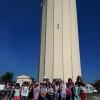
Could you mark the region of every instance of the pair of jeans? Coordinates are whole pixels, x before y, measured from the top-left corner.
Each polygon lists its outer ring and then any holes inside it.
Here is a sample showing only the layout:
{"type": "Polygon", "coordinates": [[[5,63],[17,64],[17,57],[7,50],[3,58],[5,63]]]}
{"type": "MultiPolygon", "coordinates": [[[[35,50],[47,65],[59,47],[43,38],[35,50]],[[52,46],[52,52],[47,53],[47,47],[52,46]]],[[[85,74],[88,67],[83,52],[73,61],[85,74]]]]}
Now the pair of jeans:
{"type": "Polygon", "coordinates": [[[26,96],[21,96],[21,100],[28,100],[28,97],[26,96]]]}
{"type": "Polygon", "coordinates": [[[57,94],[59,93],[55,94],[55,100],[59,100],[59,94],[57,94]]]}
{"type": "Polygon", "coordinates": [[[3,100],[3,98],[4,97],[0,96],[0,100],[3,100]]]}
{"type": "Polygon", "coordinates": [[[46,96],[45,97],[44,95],[43,100],[46,100],[46,96]]]}
{"type": "Polygon", "coordinates": [[[74,96],[74,100],[79,100],[79,96],[74,96]]]}
{"type": "Polygon", "coordinates": [[[66,95],[66,100],[70,100],[70,96],[68,95],[66,95]]]}
{"type": "Polygon", "coordinates": [[[39,100],[46,100],[46,96],[42,97],[44,96],[39,96],[39,100]]]}

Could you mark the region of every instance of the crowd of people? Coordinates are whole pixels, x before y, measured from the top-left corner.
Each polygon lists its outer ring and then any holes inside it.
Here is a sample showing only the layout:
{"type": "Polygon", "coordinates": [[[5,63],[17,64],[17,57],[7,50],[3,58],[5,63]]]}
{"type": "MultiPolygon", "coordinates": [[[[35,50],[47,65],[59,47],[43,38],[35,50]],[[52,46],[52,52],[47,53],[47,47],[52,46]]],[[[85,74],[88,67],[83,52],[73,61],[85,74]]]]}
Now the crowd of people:
{"type": "Polygon", "coordinates": [[[20,84],[16,83],[10,84],[6,84],[4,89],[3,96],[4,100],[86,100],[86,93],[87,95],[85,85],[86,85],[82,80],[80,76],[78,76],[76,82],[74,83],[70,77],[68,80],[68,82],[65,82],[59,79],[55,79],[51,84],[49,81],[50,80],[45,78],[42,83],[38,84],[37,82],[33,82],[32,84],[29,84],[26,82],[23,83],[21,87],[20,84]]]}

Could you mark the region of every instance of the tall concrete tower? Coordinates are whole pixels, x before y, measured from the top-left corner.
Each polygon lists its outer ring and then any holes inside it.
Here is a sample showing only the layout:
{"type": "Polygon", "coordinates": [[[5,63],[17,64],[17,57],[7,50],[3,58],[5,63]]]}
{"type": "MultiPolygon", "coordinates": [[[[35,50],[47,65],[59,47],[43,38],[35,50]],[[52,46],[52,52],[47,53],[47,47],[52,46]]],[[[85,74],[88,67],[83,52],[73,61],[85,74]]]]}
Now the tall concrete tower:
{"type": "Polygon", "coordinates": [[[40,54],[39,73],[39,81],[41,82],[44,76],[48,77],[51,81],[56,78],[64,79],[62,80],[67,81],[68,78],[72,78],[74,82],[75,81],[77,76],[80,75],[81,75],[80,56],[79,49],[78,28],[77,21],[76,0],[42,0],[42,20],[41,37],[41,41],[40,54]]]}

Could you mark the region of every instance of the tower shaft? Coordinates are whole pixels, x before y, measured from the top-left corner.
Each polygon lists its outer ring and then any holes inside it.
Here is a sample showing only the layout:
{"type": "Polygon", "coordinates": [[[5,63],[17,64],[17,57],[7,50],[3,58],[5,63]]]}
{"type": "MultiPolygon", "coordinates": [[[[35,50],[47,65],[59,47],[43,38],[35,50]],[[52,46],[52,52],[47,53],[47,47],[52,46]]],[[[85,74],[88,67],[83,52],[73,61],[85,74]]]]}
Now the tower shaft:
{"type": "Polygon", "coordinates": [[[80,58],[79,47],[78,30],[77,19],[76,4],[76,0],[43,0],[42,5],[42,20],[41,39],[41,44],[40,55],[39,74],[39,81],[42,81],[43,76],[45,76],[49,78],[51,80],[56,78],[60,78],[65,81],[67,81],[68,78],[72,78],[74,82],[75,81],[77,76],[80,75],[81,75],[80,58]]]}

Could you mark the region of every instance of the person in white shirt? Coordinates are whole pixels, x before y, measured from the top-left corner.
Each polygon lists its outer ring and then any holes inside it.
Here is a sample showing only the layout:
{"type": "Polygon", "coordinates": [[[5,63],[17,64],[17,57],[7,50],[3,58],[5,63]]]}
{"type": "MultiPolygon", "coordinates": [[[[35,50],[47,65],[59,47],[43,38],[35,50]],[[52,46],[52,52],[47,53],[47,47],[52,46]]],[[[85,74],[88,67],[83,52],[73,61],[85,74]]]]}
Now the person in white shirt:
{"type": "Polygon", "coordinates": [[[21,100],[27,100],[28,99],[29,89],[28,85],[26,84],[22,84],[21,91],[21,100]]]}
{"type": "Polygon", "coordinates": [[[63,83],[61,86],[61,100],[66,100],[66,87],[63,83]]]}
{"type": "Polygon", "coordinates": [[[52,84],[50,84],[48,90],[49,98],[47,99],[51,100],[54,100],[54,90],[52,84]]]}
{"type": "Polygon", "coordinates": [[[55,100],[59,100],[59,93],[58,93],[60,86],[59,88],[59,84],[56,83],[55,88],[55,100]]]}

